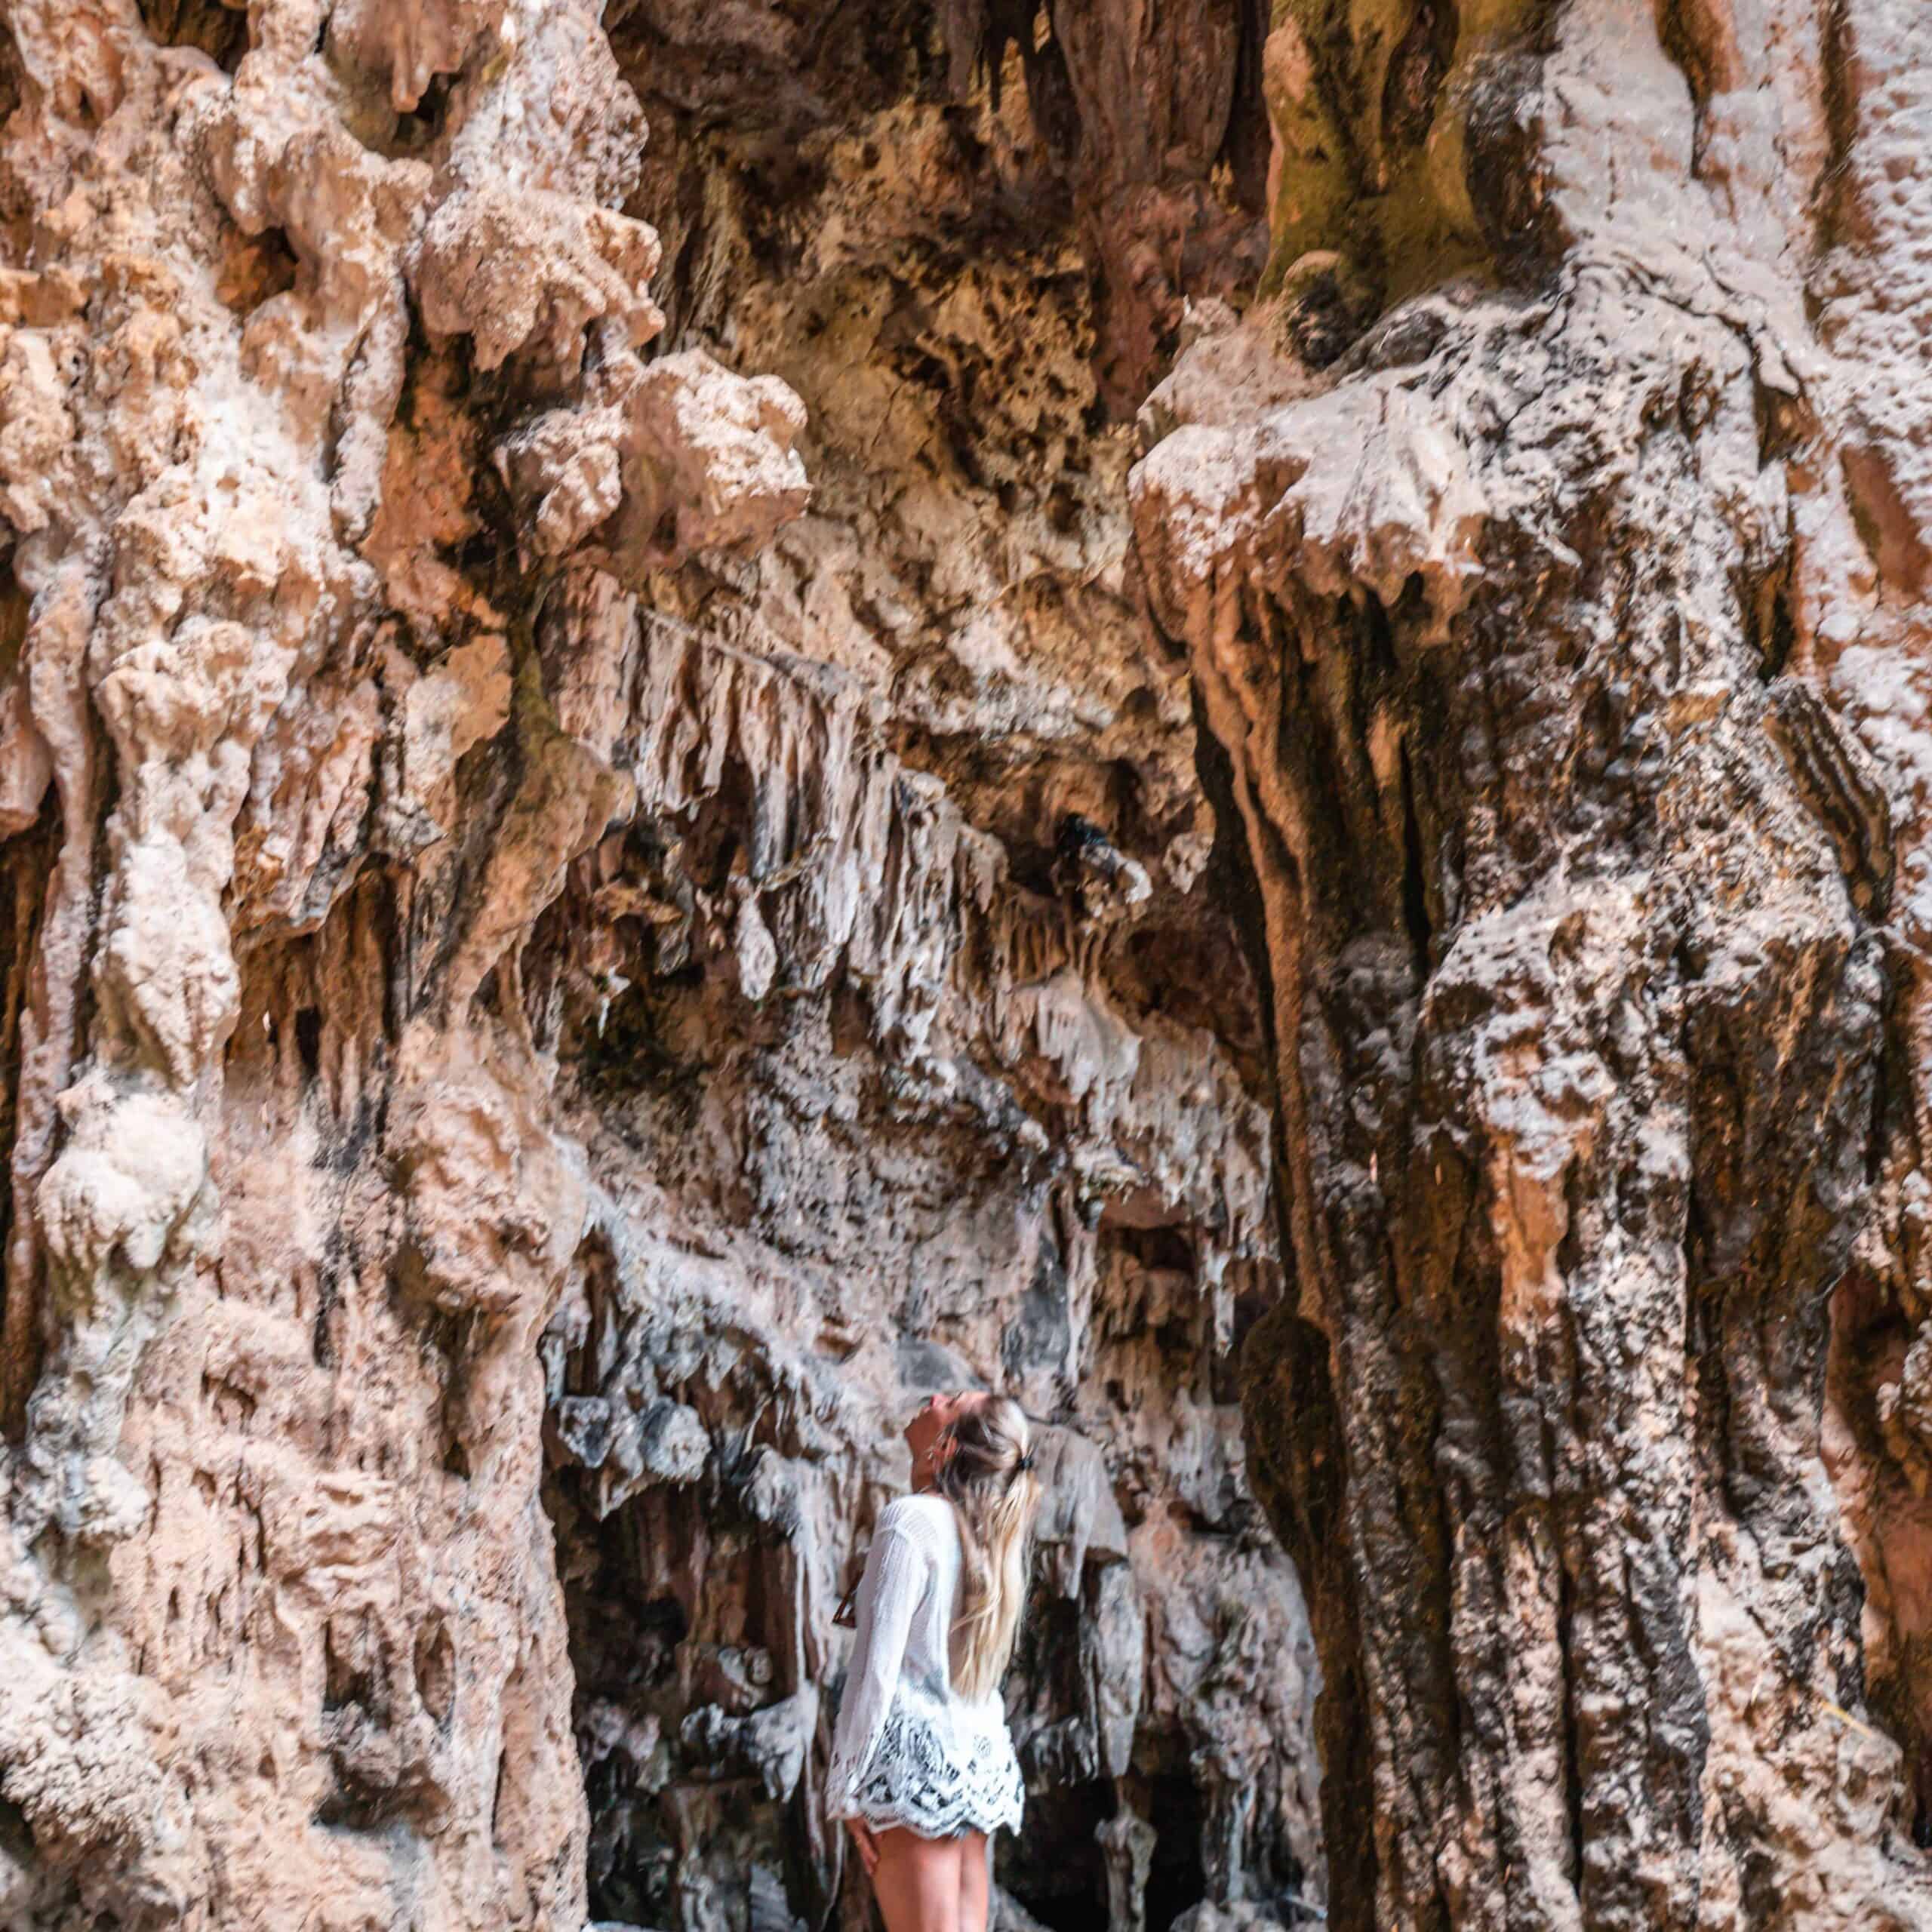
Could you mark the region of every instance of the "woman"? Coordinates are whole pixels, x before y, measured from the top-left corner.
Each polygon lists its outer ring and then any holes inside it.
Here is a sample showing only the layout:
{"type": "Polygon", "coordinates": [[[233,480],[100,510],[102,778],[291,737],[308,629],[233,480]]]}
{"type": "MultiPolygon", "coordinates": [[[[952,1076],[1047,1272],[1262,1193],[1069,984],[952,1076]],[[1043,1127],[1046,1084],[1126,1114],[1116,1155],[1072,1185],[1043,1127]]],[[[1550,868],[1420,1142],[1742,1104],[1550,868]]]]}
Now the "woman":
{"type": "Polygon", "coordinates": [[[890,1932],[986,1932],[988,1906],[987,1836],[995,1829],[1017,1827],[1024,1791],[1006,1725],[1001,1689],[1027,1586],[1027,1545],[1039,1497],[1027,1419],[1012,1398],[971,1392],[931,1396],[904,1431],[912,1457],[915,1494],[891,1502],[881,1516],[857,1595],[856,1641],[831,1757],[829,1810],[847,1820],[890,1932]]]}

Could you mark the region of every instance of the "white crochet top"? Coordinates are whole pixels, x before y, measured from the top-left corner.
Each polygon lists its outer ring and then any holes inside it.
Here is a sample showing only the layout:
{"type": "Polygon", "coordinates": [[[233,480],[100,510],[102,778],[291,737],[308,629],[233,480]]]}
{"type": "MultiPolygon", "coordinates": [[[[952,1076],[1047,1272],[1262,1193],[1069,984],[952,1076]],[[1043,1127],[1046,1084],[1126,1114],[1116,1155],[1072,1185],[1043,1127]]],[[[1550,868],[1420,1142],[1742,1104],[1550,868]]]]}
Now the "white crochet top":
{"type": "Polygon", "coordinates": [[[830,1817],[857,1817],[878,1827],[904,1825],[928,1838],[1018,1826],[1024,1790],[998,1690],[974,1703],[956,1695],[951,1684],[949,1644],[962,1568],[958,1529],[951,1503],[928,1493],[896,1499],[881,1513],[857,1596],[856,1638],[833,1742],[827,1798],[830,1817]]]}

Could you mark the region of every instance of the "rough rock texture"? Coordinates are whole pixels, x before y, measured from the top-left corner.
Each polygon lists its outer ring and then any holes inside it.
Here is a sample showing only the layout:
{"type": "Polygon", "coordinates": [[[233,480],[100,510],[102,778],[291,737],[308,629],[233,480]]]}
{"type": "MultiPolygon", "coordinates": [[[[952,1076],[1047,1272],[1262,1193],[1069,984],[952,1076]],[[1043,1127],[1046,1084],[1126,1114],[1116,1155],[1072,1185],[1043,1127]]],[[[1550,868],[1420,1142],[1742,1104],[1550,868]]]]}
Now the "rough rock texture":
{"type": "Polygon", "coordinates": [[[896,1426],[924,1388],[1002,1380],[1052,1425],[1038,1595],[1011,1692],[1034,1822],[1001,1856],[1004,1924],[1163,1926],[1189,1909],[1267,1915],[1321,1893],[1311,1635],[1297,1576],[1246,1492],[1234,1350],[1280,1291],[1260,1010],[1232,923],[1217,908],[1186,669],[1143,626],[1127,579],[1131,413],[1181,339],[1190,294],[1236,299],[1263,263],[1257,19],[1224,6],[1140,30],[857,9],[597,8],[590,0],[11,0],[0,45],[0,786],[8,1093],[0,1629],[0,1923],[40,1928],[790,1927],[864,1909],[817,1808],[843,1643],[829,1617],[872,1514],[906,1476],[896,1426]]]}
{"type": "Polygon", "coordinates": [[[1047,1421],[1051,1501],[1011,1706],[1035,1798],[997,1869],[1001,1927],[1235,1932],[1306,1921],[1418,1932],[1932,1929],[1932,14],[1915,0],[1009,0],[723,8],[656,0],[8,0],[0,45],[0,1048],[9,1060],[0,1369],[0,1923],[38,1928],[857,1927],[866,1908],[817,1805],[843,1646],[829,1615],[878,1505],[906,1477],[894,1431],[921,1389],[998,1379],[1047,1421]]]}
{"type": "Polygon", "coordinates": [[[1151,614],[1187,655],[1217,753],[1201,760],[1246,848],[1252,953],[1267,982],[1290,1292],[1249,1342],[1247,1400],[1258,1481],[1306,1583],[1321,1655],[1331,1923],[1340,1927],[1932,1927],[1932,1714],[1926,1257],[1926,594],[1932,512],[1927,344],[1932,13],[1890,0],[1284,8],[1263,63],[1278,138],[1269,300],[1186,358],[1144,414],[1151,449],[1131,485],[1151,614]]]}

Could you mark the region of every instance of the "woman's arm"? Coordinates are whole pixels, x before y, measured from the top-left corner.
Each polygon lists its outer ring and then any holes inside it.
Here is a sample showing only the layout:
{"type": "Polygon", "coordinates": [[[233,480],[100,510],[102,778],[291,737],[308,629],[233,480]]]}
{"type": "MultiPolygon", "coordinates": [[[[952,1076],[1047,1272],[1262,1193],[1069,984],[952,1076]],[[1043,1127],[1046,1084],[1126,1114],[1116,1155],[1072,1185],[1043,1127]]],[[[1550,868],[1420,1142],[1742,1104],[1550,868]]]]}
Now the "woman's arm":
{"type": "Polygon", "coordinates": [[[906,1644],[911,1620],[928,1580],[926,1559],[905,1530],[887,1517],[871,1547],[858,1594],[855,1641],[834,1737],[829,1779],[828,1810],[832,1817],[844,1815],[854,1801],[883,1731],[906,1644]]]}

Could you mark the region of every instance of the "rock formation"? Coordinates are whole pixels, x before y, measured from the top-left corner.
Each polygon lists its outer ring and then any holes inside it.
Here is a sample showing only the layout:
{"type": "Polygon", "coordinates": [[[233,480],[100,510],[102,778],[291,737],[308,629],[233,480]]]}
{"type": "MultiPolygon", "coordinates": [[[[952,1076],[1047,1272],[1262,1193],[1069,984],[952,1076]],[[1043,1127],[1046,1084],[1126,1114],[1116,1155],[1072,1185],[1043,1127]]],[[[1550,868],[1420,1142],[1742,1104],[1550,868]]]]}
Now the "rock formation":
{"type": "MultiPolygon", "coordinates": [[[[1240,118],[1250,199],[1215,179],[1238,96],[1254,104],[1259,35],[1229,14],[1174,126],[1046,118],[1041,38],[891,7],[802,18],[555,0],[17,0],[0,34],[0,804],[8,873],[5,1606],[0,1608],[0,1923],[39,1928],[792,1927],[866,1909],[817,1806],[843,1644],[829,1618],[873,1513],[906,1478],[896,1428],[924,1388],[1007,1382],[1048,1424],[1052,1500],[1012,1705],[1035,1798],[1032,1829],[999,1862],[1004,1924],[1167,1925],[1180,1912],[1321,1896],[1312,1640],[1297,1575],[1247,1494],[1235,1349],[1279,1291],[1262,1036],[1234,926],[1216,907],[1186,670],[1143,626],[1127,575],[1131,411],[1170,353],[1186,291],[1140,258],[1216,212],[1201,285],[1235,300],[1261,261],[1257,112],[1240,118]]],[[[1063,63],[1082,98],[1118,78],[1110,29],[1063,63]]]]}
{"type": "Polygon", "coordinates": [[[817,1802],[844,1644],[830,1617],[878,1507],[906,1478],[896,1428],[925,1389],[1000,1381],[1041,1418],[1051,1496],[1010,1704],[1032,1798],[995,1869],[1003,1927],[1426,1932],[1928,1932],[1932,1904],[1932,1319],[1927,1256],[1932,504],[1932,13],[1906,0],[1229,0],[715,8],[625,0],[6,0],[0,25],[0,861],[6,869],[5,1278],[0,1307],[0,1924],[58,1932],[858,1928],[866,1901],[817,1802]]]}
{"type": "Polygon", "coordinates": [[[1926,1649],[1923,997],[1928,290],[1932,180],[1922,158],[1932,14],[1879,0],[1655,7],[1578,0],[1546,8],[1290,9],[1267,45],[1266,86],[1277,136],[1272,265],[1246,323],[1191,351],[1148,405],[1149,451],[1131,486],[1152,616],[1188,654],[1215,754],[1202,759],[1244,846],[1277,1087],[1287,1293],[1252,1337],[1245,1365],[1257,1481],[1306,1584],[1323,1665],[1324,1803],[1337,1927],[1932,1927],[1932,1684],[1926,1649]]]}

